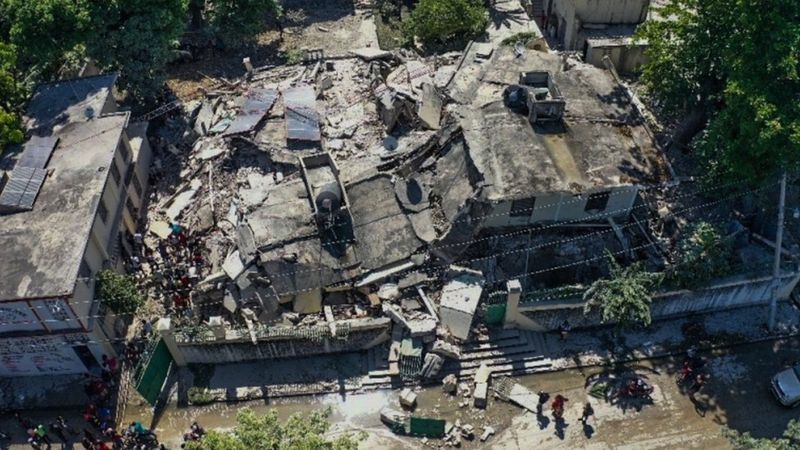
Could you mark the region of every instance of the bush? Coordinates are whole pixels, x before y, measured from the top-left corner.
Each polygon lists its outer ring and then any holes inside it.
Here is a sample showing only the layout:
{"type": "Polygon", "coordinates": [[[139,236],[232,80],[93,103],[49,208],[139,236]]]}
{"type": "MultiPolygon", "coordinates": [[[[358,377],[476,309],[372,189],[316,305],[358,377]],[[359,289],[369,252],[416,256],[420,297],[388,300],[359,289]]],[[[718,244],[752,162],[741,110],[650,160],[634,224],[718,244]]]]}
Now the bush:
{"type": "Polygon", "coordinates": [[[691,226],[686,234],[680,241],[678,259],[670,275],[671,280],[679,287],[688,288],[694,288],[704,285],[713,279],[730,274],[731,267],[732,248],[729,241],[725,240],[719,228],[707,222],[699,222],[691,226]]]}
{"type": "Polygon", "coordinates": [[[189,389],[187,393],[190,404],[198,406],[209,404],[215,400],[207,388],[193,386],[189,389]]]}
{"type": "Polygon", "coordinates": [[[480,0],[420,0],[406,24],[406,32],[411,40],[416,37],[426,44],[444,43],[456,38],[463,39],[469,39],[481,34],[484,30],[487,23],[487,9],[480,0]]]}
{"type": "Polygon", "coordinates": [[[653,293],[662,281],[662,274],[646,271],[642,262],[637,262],[625,267],[616,262],[609,252],[610,273],[608,278],[596,280],[584,294],[585,306],[585,313],[589,313],[595,307],[599,308],[601,312],[602,322],[616,322],[619,328],[642,325],[649,326],[651,322],[651,303],[653,293]]]}
{"type": "Polygon", "coordinates": [[[118,314],[133,314],[143,305],[145,300],[143,295],[139,291],[135,280],[130,276],[120,274],[112,270],[102,270],[97,275],[97,288],[96,295],[103,304],[118,314]]]}

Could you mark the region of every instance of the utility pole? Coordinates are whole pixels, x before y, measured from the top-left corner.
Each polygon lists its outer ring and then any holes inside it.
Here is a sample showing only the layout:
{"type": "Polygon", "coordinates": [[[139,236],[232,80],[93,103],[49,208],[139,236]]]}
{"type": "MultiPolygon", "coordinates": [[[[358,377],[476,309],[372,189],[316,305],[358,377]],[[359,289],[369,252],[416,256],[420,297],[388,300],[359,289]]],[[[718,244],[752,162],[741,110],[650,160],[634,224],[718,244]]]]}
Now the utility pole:
{"type": "Polygon", "coordinates": [[[779,285],[780,265],[782,246],[782,241],[784,225],[784,216],[786,188],[786,184],[787,176],[784,170],[781,181],[780,195],[778,215],[778,220],[775,247],[775,251],[773,271],[773,284],[772,288],[770,306],[768,327],[771,332],[774,329],[777,304],[777,296],[779,285]]]}

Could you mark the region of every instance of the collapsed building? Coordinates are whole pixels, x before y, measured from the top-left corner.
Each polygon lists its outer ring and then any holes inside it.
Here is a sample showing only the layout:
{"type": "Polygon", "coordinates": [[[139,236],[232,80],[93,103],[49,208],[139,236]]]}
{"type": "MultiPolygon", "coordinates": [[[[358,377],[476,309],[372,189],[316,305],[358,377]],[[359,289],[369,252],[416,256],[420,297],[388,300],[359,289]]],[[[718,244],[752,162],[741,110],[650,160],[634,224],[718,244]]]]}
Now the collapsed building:
{"type": "MultiPolygon", "coordinates": [[[[313,61],[298,67],[254,70],[229,93],[214,94],[196,106],[187,167],[178,190],[192,193],[176,207],[174,194],[150,218],[161,225],[174,220],[215,237],[206,241],[210,262],[192,296],[198,320],[219,327],[264,328],[348,324],[388,317],[394,322],[395,372],[402,366],[429,372],[439,365],[424,368],[419,349],[437,339],[443,355],[458,354],[449,342],[469,341],[479,303],[488,288],[521,277],[547,261],[529,261],[530,249],[485,252],[489,242],[516,245],[518,236],[527,236],[527,242],[565,232],[548,228],[552,224],[580,224],[616,228],[611,241],[598,244],[628,248],[631,240],[616,224],[626,221],[641,188],[668,180],[666,165],[624,88],[611,72],[548,53],[474,42],[462,53],[428,60],[371,49],[357,50],[354,57],[313,61]]],[[[581,257],[580,251],[561,255],[571,262],[581,257]]],[[[370,335],[369,345],[380,342],[370,335]]]]}

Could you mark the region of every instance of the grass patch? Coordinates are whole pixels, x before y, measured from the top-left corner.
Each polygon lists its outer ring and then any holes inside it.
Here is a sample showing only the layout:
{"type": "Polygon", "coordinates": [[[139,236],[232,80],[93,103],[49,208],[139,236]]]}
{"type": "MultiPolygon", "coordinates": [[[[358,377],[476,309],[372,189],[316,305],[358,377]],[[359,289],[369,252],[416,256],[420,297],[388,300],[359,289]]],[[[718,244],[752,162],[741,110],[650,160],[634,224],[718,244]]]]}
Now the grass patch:
{"type": "Polygon", "coordinates": [[[192,386],[188,391],[188,399],[191,405],[204,405],[212,403],[214,399],[210,392],[208,388],[192,386]]]}
{"type": "Polygon", "coordinates": [[[403,28],[403,24],[400,19],[391,18],[387,20],[375,14],[374,19],[376,27],[376,32],[380,48],[384,50],[390,50],[400,48],[408,44],[408,40],[403,28]]]}
{"type": "Polygon", "coordinates": [[[288,49],[285,53],[286,64],[290,65],[299,64],[304,61],[305,51],[301,49],[288,49]]]}

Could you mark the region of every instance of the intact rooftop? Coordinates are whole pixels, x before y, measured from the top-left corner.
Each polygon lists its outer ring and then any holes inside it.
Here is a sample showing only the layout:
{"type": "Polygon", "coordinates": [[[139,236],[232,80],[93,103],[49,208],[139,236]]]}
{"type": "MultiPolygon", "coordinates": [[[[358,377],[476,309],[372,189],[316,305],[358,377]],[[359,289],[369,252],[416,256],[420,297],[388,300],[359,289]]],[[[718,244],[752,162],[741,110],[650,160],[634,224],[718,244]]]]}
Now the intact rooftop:
{"type": "MultiPolygon", "coordinates": [[[[72,292],[113,158],[129,118],[129,112],[100,115],[110,96],[116,76],[106,75],[40,85],[35,91],[28,107],[26,121],[31,134],[57,137],[57,143],[45,168],[47,174],[31,210],[0,215],[0,246],[3,250],[3,256],[0,260],[0,272],[3,276],[0,286],[0,300],[68,296],[72,292]]],[[[0,170],[13,170],[21,152],[17,151],[8,151],[0,162],[0,170]]]]}

